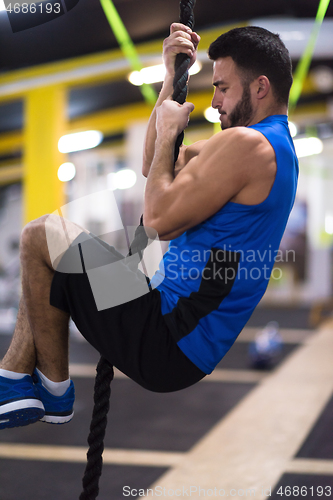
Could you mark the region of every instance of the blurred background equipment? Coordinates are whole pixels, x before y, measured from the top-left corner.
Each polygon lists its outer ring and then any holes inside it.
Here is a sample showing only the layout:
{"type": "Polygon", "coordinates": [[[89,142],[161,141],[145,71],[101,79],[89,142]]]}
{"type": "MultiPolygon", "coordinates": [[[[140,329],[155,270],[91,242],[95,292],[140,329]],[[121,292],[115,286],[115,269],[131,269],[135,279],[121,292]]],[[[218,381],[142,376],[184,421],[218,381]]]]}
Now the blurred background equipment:
{"type": "Polygon", "coordinates": [[[282,344],[283,346],[282,338],[279,332],[279,324],[275,321],[270,321],[263,329],[258,331],[253,342],[249,346],[249,357],[252,366],[257,369],[268,369],[273,367],[277,362],[282,352],[282,344]]]}

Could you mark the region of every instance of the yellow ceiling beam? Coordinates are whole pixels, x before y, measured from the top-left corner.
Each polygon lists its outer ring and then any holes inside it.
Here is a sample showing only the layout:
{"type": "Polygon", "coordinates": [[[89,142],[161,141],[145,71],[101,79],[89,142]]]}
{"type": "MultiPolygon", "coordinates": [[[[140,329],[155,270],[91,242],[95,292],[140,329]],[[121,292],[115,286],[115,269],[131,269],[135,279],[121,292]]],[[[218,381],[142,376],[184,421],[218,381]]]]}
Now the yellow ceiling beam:
{"type": "Polygon", "coordinates": [[[111,135],[121,133],[133,122],[143,120],[149,117],[151,110],[149,106],[142,102],[142,103],[128,105],[117,108],[110,109],[81,117],[69,122],[68,127],[68,132],[78,132],[91,129],[92,130],[99,130],[105,135],[111,135]]]}
{"type": "MultiPolygon", "coordinates": [[[[68,123],[67,132],[74,132],[92,129],[100,130],[105,135],[111,135],[123,132],[132,122],[142,120],[148,120],[152,109],[147,104],[143,103],[131,104],[117,108],[114,108],[88,115],[78,118],[68,123]]],[[[23,149],[23,133],[19,131],[0,135],[0,155],[12,154],[23,149]]],[[[213,90],[211,92],[189,93],[188,99],[196,106],[191,116],[196,117],[200,116],[209,105],[212,97],[213,90]]]]}
{"type": "Polygon", "coordinates": [[[294,122],[299,126],[305,126],[318,122],[322,120],[326,120],[330,119],[329,112],[329,107],[327,102],[320,102],[316,103],[312,103],[308,104],[298,105],[296,109],[293,113],[289,115],[289,119],[294,122]]]}
{"type": "MultiPolygon", "coordinates": [[[[137,103],[96,113],[75,119],[68,124],[67,128],[67,132],[74,132],[92,129],[100,130],[105,135],[113,135],[124,132],[130,124],[136,121],[148,120],[152,109],[144,103],[137,103]]],[[[12,132],[0,135],[0,155],[11,154],[18,151],[23,150],[24,145],[23,132],[12,132]]],[[[319,119],[325,119],[328,108],[325,102],[303,105],[299,105],[291,119],[300,120],[310,118],[314,116],[319,119]]],[[[187,100],[194,103],[195,108],[191,116],[194,118],[201,117],[204,111],[210,104],[213,92],[213,89],[211,92],[189,93],[187,100]]]]}
{"type": "Polygon", "coordinates": [[[23,141],[23,133],[20,131],[15,131],[13,132],[4,133],[0,135],[0,156],[6,155],[10,155],[20,151],[22,149],[23,141]]]}
{"type": "MultiPolygon", "coordinates": [[[[23,97],[28,92],[33,89],[51,85],[61,84],[67,86],[73,86],[91,83],[101,82],[107,80],[118,79],[124,77],[130,69],[128,62],[124,58],[120,49],[114,49],[108,51],[40,65],[5,73],[0,76],[0,101],[7,101],[10,99],[23,97]]],[[[136,45],[139,56],[142,58],[142,62],[149,66],[151,58],[161,57],[163,40],[157,40],[136,45]]],[[[202,39],[200,46],[200,51],[206,51],[213,40],[222,33],[237,25],[227,25],[204,30],[200,34],[202,39]]]]}
{"type": "MultiPolygon", "coordinates": [[[[148,120],[152,110],[150,106],[142,102],[143,103],[131,104],[117,108],[110,109],[75,119],[70,122],[68,128],[69,132],[77,132],[89,129],[95,129],[99,130],[106,135],[110,135],[123,132],[132,122],[143,120],[148,120]]],[[[209,106],[213,95],[213,90],[209,92],[193,93],[188,95],[188,101],[194,102],[195,108],[191,116],[196,117],[202,115],[204,110],[209,106]]]]}
{"type": "Polygon", "coordinates": [[[23,178],[23,166],[19,164],[18,166],[17,162],[17,160],[15,164],[8,165],[1,167],[0,165],[0,185],[7,185],[11,183],[18,182],[23,178]]]}

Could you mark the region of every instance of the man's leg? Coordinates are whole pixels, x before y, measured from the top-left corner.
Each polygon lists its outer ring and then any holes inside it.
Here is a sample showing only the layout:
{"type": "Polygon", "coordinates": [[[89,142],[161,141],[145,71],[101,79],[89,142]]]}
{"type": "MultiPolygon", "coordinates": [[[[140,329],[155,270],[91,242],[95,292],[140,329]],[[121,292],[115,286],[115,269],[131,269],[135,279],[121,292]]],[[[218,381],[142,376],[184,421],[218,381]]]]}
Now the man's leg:
{"type": "Polygon", "coordinates": [[[0,366],[4,369],[24,373],[31,373],[36,365],[51,381],[57,382],[68,379],[68,333],[69,315],[65,312],[50,305],[49,300],[51,285],[54,273],[53,264],[51,260],[48,245],[53,245],[53,251],[56,246],[62,249],[67,246],[83,231],[88,232],[75,224],[66,221],[65,232],[59,222],[59,216],[44,216],[27,224],[22,232],[20,250],[22,277],[22,295],[16,328],[11,345],[0,366]],[[46,236],[46,220],[47,224],[48,238],[46,236]]]}
{"type": "Polygon", "coordinates": [[[30,326],[27,315],[25,303],[22,297],[20,301],[16,324],[12,340],[9,348],[5,356],[0,364],[0,368],[20,373],[32,374],[33,371],[36,365],[36,355],[32,332],[30,326]]]}
{"type": "Polygon", "coordinates": [[[2,385],[2,391],[0,395],[0,428],[20,426],[35,422],[40,419],[52,423],[66,423],[73,417],[74,385],[69,379],[68,366],[68,332],[69,314],[50,305],[50,290],[56,264],[74,239],[84,230],[78,226],[55,216],[45,216],[28,224],[22,232],[20,248],[22,283],[22,297],[20,303],[17,322],[11,344],[0,366],[0,374],[2,385]],[[48,250],[52,244],[52,261],[48,250]],[[35,366],[39,369],[34,372],[35,366]],[[46,237],[46,224],[48,233],[46,237]]]}

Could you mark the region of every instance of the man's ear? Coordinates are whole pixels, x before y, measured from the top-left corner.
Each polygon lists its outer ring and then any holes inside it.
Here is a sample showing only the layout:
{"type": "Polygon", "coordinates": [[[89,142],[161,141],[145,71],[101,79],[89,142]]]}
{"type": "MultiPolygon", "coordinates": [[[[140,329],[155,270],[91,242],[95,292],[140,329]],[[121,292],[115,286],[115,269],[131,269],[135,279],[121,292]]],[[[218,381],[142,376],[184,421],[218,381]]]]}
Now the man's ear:
{"type": "Polygon", "coordinates": [[[271,85],[269,79],[264,75],[260,75],[256,80],[256,94],[258,99],[261,99],[265,97],[268,93],[271,87],[271,85]]]}

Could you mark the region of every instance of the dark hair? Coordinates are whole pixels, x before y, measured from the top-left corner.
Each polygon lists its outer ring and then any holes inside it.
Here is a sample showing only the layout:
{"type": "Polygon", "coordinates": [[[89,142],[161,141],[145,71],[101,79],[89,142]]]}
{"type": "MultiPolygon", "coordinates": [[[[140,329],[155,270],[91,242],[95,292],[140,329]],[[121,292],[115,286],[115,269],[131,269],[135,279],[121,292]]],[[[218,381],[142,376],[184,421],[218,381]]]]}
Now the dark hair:
{"type": "Polygon", "coordinates": [[[246,82],[251,82],[260,75],[265,75],[270,81],[274,95],[279,103],[284,104],[288,104],[290,89],[293,81],[292,72],[292,65],[289,53],[278,34],[274,34],[263,28],[250,26],[233,29],[223,34],[219,37],[210,45],[208,53],[209,57],[214,61],[220,58],[231,57],[241,72],[246,82]]]}

